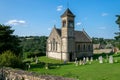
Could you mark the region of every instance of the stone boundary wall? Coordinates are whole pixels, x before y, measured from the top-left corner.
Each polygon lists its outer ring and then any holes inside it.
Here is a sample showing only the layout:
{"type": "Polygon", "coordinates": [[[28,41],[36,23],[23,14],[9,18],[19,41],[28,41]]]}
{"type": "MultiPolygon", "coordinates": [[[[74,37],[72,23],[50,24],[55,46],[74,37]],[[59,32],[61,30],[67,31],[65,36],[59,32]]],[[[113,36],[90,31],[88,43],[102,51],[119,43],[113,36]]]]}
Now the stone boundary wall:
{"type": "Polygon", "coordinates": [[[94,53],[109,53],[113,52],[113,49],[100,49],[98,50],[94,50],[93,54],[94,53]]]}
{"type": "Polygon", "coordinates": [[[44,75],[39,75],[33,72],[29,72],[21,70],[19,70],[8,68],[2,68],[4,69],[0,69],[0,80],[74,80],[76,79],[66,78],[56,76],[44,75]],[[4,78],[2,78],[2,71],[3,73],[4,78]]]}

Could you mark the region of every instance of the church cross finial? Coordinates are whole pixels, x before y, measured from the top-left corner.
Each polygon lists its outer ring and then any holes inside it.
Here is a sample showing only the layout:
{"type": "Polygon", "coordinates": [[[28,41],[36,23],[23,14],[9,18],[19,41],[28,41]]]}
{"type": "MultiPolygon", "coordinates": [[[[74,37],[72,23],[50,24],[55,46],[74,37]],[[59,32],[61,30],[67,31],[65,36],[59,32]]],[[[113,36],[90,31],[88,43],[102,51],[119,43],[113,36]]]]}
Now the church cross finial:
{"type": "Polygon", "coordinates": [[[83,27],[83,31],[86,31],[84,29],[83,27]]]}
{"type": "Polygon", "coordinates": [[[56,25],[54,23],[54,28],[56,28],[56,25]]]}

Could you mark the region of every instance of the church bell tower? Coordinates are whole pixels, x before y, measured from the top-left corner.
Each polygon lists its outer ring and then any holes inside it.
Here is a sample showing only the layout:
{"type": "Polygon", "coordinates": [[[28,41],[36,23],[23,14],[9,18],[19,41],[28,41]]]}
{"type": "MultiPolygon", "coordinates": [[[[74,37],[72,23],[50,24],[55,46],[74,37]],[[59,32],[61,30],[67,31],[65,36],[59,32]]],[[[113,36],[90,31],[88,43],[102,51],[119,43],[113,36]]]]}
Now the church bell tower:
{"type": "Polygon", "coordinates": [[[64,55],[64,56],[68,62],[69,61],[72,60],[75,52],[75,42],[74,38],[75,40],[74,35],[74,27],[75,29],[74,25],[74,21],[75,15],[71,12],[69,8],[62,14],[64,15],[61,15],[62,27],[61,31],[62,45],[62,52],[64,55]]]}

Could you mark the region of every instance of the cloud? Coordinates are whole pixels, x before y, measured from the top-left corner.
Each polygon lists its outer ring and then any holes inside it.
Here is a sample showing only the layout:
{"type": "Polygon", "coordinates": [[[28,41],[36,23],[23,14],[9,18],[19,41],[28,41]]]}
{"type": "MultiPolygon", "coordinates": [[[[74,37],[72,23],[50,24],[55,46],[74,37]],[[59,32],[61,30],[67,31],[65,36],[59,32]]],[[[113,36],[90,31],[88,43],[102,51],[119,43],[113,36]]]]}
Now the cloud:
{"type": "Polygon", "coordinates": [[[108,13],[102,13],[101,16],[104,16],[102,17],[107,16],[108,16],[108,13]]]}
{"type": "Polygon", "coordinates": [[[76,25],[76,26],[80,26],[82,23],[81,22],[77,22],[76,25]]]}
{"type": "Polygon", "coordinates": [[[15,25],[13,26],[18,25],[22,25],[26,23],[26,21],[22,20],[9,20],[9,21],[5,23],[8,25],[15,25]]]}
{"type": "Polygon", "coordinates": [[[49,28],[47,29],[50,31],[53,29],[49,28]]]}
{"type": "Polygon", "coordinates": [[[98,27],[98,29],[105,30],[107,28],[105,27],[98,27]]]}
{"type": "Polygon", "coordinates": [[[61,5],[59,6],[57,6],[57,11],[61,11],[63,8],[63,6],[61,5]]]}

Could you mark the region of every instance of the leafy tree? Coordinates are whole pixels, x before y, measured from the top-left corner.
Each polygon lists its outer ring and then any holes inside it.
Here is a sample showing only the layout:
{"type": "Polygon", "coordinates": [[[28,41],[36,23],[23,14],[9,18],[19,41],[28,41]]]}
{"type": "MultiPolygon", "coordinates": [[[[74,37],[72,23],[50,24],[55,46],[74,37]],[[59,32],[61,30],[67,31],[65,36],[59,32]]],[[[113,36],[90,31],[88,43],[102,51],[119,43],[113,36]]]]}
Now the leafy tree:
{"type": "Polygon", "coordinates": [[[16,68],[20,68],[24,65],[22,65],[22,61],[20,57],[18,57],[14,54],[12,54],[14,53],[9,50],[4,52],[0,55],[0,66],[3,66],[16,68]]]}
{"type": "Polygon", "coordinates": [[[17,36],[13,35],[14,30],[13,29],[12,31],[10,26],[2,25],[0,23],[0,53],[5,52],[3,51],[9,50],[13,51],[16,55],[20,55],[21,51],[21,49],[19,45],[20,40],[19,40],[17,36]]]}
{"type": "Polygon", "coordinates": [[[98,38],[93,37],[92,40],[92,41],[94,44],[98,44],[99,43],[98,38]]]}
{"type": "Polygon", "coordinates": [[[107,43],[105,39],[103,38],[97,38],[93,37],[92,40],[93,44],[100,44],[98,43],[103,44],[105,44],[106,46],[107,43]]]}
{"type": "Polygon", "coordinates": [[[120,40],[120,15],[117,15],[118,19],[117,18],[116,22],[119,26],[119,32],[114,33],[118,36],[115,36],[116,41],[117,40],[120,40]]]}
{"type": "Polygon", "coordinates": [[[117,45],[120,50],[120,16],[120,15],[115,16],[119,18],[116,20],[116,24],[118,24],[119,26],[119,32],[114,33],[116,34],[115,38],[119,43],[118,45],[117,45]]]}

